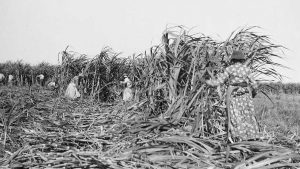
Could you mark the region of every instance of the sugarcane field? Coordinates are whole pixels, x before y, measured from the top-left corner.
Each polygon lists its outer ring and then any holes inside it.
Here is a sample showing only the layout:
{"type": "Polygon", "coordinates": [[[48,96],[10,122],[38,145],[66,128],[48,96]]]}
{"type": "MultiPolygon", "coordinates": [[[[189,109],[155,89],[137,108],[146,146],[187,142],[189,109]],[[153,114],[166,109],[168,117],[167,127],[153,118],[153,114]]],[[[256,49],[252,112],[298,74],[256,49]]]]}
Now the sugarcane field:
{"type": "MultiPolygon", "coordinates": [[[[290,0],[287,4],[279,0],[274,2],[273,8],[281,11],[268,9],[258,20],[276,13],[276,20],[286,25],[286,39],[274,38],[277,33],[272,30],[284,29],[280,26],[276,27],[267,25],[274,20],[260,22],[253,26],[243,25],[239,19],[250,15],[236,15],[235,11],[252,11],[255,5],[245,0],[245,6],[237,3],[241,1],[222,2],[215,14],[206,13],[210,9],[202,9],[206,14],[203,21],[190,19],[186,24],[198,25],[205,31],[199,32],[190,27],[178,24],[170,26],[169,22],[181,22],[167,14],[173,6],[182,7],[182,16],[186,15],[185,10],[197,13],[196,6],[191,4],[160,2],[161,7],[149,2],[116,1],[119,5],[115,6],[113,2],[102,2],[101,13],[97,2],[67,1],[34,1],[28,6],[27,0],[19,4],[8,1],[0,2],[0,19],[1,23],[0,34],[0,71],[0,169],[19,168],[67,168],[134,169],[258,169],[285,168],[300,169],[300,85],[297,61],[292,55],[297,54],[298,47],[289,43],[300,39],[295,33],[289,36],[293,29],[299,28],[299,23],[281,16],[295,16],[300,13],[295,7],[298,2],[290,0]],[[211,24],[208,19],[229,17],[236,18],[227,25],[231,30],[225,37],[221,37],[217,23],[211,24]],[[136,31],[152,21],[151,16],[157,16],[156,23],[163,27],[144,28],[150,39],[145,38],[143,31],[136,31]],[[106,30],[104,34],[97,36],[98,29],[106,30]],[[104,15],[107,10],[115,10],[114,14],[104,15]],[[127,49],[137,51],[132,54],[126,53],[127,49]],[[27,16],[28,20],[21,21],[22,15],[27,16]],[[28,42],[24,44],[21,38],[25,38],[28,42]],[[80,46],[90,46],[83,50],[80,46]],[[66,32],[76,33],[69,36],[66,32]],[[141,41],[148,41],[142,46],[141,41]],[[119,23],[124,25],[117,29],[119,23]],[[5,52],[11,52],[8,57],[5,52]],[[286,76],[292,76],[288,81],[286,76]],[[15,13],[18,9],[21,14],[15,13]],[[119,20],[113,21],[116,16],[119,20]],[[53,9],[58,11],[55,15],[53,9]]],[[[179,11],[175,11],[174,16],[179,17],[179,11]]],[[[262,6],[272,1],[265,0],[262,6]]],[[[214,2],[206,2],[209,7],[214,2]]],[[[227,23],[222,22],[225,28],[227,23]]]]}

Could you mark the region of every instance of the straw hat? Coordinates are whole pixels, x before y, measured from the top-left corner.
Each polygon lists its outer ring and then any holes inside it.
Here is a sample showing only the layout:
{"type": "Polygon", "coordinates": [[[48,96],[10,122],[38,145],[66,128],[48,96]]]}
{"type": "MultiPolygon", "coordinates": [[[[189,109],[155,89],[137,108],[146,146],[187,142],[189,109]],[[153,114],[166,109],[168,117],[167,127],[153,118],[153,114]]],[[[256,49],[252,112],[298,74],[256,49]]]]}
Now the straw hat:
{"type": "Polygon", "coordinates": [[[77,83],[79,78],[78,76],[74,76],[71,80],[71,82],[77,83]]]}
{"type": "Polygon", "coordinates": [[[245,60],[246,59],[245,56],[242,51],[238,50],[237,50],[233,51],[233,52],[231,56],[230,60],[234,60],[232,59],[237,60],[245,60]]]}

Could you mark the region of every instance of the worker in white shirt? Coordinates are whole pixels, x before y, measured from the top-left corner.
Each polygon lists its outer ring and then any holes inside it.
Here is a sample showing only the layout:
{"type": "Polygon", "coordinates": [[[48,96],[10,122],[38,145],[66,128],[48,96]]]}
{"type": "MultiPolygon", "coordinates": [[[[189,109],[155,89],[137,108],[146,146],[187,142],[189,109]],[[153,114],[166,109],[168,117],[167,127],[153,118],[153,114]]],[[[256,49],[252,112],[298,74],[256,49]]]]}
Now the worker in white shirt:
{"type": "Polygon", "coordinates": [[[65,92],[65,97],[69,98],[70,99],[76,99],[80,97],[81,95],[77,88],[78,86],[78,84],[79,76],[75,76],[71,81],[68,86],[65,92]]]}
{"type": "Polygon", "coordinates": [[[13,85],[13,82],[14,76],[10,74],[8,77],[8,85],[11,86],[13,85]]]}
{"type": "Polygon", "coordinates": [[[50,87],[50,88],[55,87],[55,83],[56,82],[53,81],[49,82],[47,86],[50,87]]]}
{"type": "Polygon", "coordinates": [[[6,84],[3,82],[5,82],[5,78],[4,74],[0,73],[0,84],[2,85],[6,84]]]}
{"type": "Polygon", "coordinates": [[[42,86],[43,86],[44,76],[45,75],[41,74],[36,77],[37,79],[38,84],[42,86]]]}
{"type": "Polygon", "coordinates": [[[126,102],[131,100],[132,98],[132,91],[131,86],[132,88],[132,83],[128,77],[126,73],[124,76],[124,81],[119,82],[122,84],[125,84],[126,86],[123,92],[123,101],[124,101],[126,102]]]}
{"type": "Polygon", "coordinates": [[[59,87],[58,82],[58,81],[57,77],[53,77],[49,83],[47,84],[47,88],[51,90],[53,90],[57,92],[58,92],[59,87]]]}

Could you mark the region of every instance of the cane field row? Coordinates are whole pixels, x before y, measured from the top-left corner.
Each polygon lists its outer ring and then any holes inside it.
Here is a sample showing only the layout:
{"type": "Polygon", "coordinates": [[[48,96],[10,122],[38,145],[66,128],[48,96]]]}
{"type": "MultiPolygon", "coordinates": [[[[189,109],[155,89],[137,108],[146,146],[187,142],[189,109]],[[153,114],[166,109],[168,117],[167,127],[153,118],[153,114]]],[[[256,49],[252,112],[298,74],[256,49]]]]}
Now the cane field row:
{"type": "Polygon", "coordinates": [[[98,55],[91,58],[66,48],[59,53],[57,66],[44,63],[34,66],[20,62],[0,63],[0,70],[5,76],[12,74],[16,78],[12,84],[1,83],[0,92],[0,168],[104,168],[121,169],[126,168],[169,169],[206,168],[210,169],[233,168],[237,169],[270,168],[300,168],[300,138],[299,134],[300,116],[299,112],[300,100],[298,84],[264,83],[264,76],[280,82],[282,76],[276,71],[276,67],[285,67],[275,62],[272,58],[281,58],[284,47],[273,43],[269,37],[256,32],[256,26],[235,31],[225,41],[217,41],[208,36],[192,33],[184,27],[179,26],[166,29],[163,33],[161,43],[152,47],[143,53],[126,57],[108,47],[103,48],[98,55]],[[257,95],[254,99],[257,120],[264,137],[258,140],[232,142],[227,140],[225,96],[228,83],[217,87],[208,86],[205,81],[218,75],[230,64],[230,55],[233,50],[242,50],[247,58],[246,64],[251,68],[260,85],[257,95]],[[64,92],[72,78],[79,74],[84,77],[80,86],[81,98],[73,100],[64,97],[64,92]],[[122,102],[121,95],[124,86],[119,84],[125,72],[131,80],[134,97],[130,102],[122,102]],[[46,82],[44,86],[36,82],[35,76],[44,73],[46,82]],[[49,89],[46,84],[54,80],[59,86],[49,89]]]}

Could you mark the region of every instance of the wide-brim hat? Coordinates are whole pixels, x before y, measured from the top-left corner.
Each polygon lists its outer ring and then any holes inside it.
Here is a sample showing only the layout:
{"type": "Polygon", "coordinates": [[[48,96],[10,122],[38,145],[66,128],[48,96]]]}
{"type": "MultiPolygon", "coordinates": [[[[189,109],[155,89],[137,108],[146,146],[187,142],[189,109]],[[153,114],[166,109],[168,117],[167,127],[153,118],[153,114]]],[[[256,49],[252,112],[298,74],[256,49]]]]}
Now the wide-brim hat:
{"type": "Polygon", "coordinates": [[[238,50],[237,50],[233,51],[233,52],[231,56],[230,60],[245,60],[246,58],[242,51],[238,50]]]}
{"type": "Polygon", "coordinates": [[[74,76],[71,81],[76,82],[74,81],[78,81],[79,77],[80,76],[74,76]]]}

